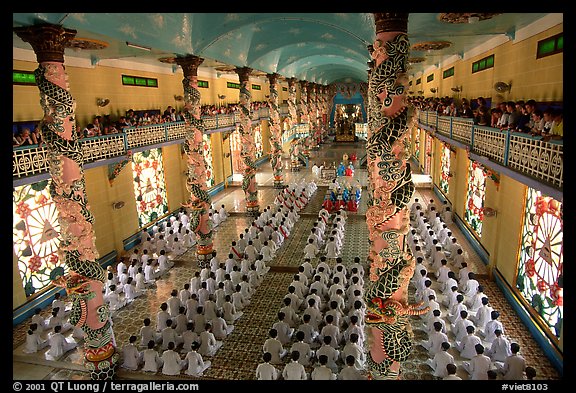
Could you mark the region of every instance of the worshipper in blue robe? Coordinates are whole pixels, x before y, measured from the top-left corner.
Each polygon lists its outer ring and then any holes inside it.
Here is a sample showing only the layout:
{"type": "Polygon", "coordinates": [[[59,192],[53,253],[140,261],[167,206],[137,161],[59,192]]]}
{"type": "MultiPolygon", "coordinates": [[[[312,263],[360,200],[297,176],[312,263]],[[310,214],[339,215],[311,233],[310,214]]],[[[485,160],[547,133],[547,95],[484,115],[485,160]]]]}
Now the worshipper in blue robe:
{"type": "Polygon", "coordinates": [[[344,176],[345,174],[346,168],[342,162],[341,162],[337,169],[337,176],[344,176]]]}

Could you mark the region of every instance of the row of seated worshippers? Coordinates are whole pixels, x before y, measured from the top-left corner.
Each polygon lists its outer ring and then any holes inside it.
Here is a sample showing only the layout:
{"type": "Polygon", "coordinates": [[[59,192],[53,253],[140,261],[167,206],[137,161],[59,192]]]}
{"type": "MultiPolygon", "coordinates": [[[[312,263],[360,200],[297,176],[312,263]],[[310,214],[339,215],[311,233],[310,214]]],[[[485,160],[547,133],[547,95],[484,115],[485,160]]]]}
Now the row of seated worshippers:
{"type": "MultiPolygon", "coordinates": [[[[234,322],[243,315],[243,309],[250,303],[250,299],[268,271],[262,254],[258,254],[253,262],[245,256],[240,260],[235,260],[230,252],[226,261],[220,261],[217,251],[213,251],[211,260],[186,283],[181,290],[173,289],[169,298],[162,303],[156,315],[156,326],[154,327],[150,318],[145,318],[140,331],[140,344],[136,343],[139,337],[135,336],[123,347],[122,367],[129,369],[155,373],[159,371],[166,375],[178,375],[182,373],[200,378],[211,365],[210,361],[203,358],[214,356],[223,344],[225,339],[234,329],[234,322]]],[[[270,206],[251,223],[263,224],[258,220],[270,210],[270,206]]],[[[251,234],[247,231],[246,235],[250,238],[251,234]]]]}
{"type": "Polygon", "coordinates": [[[62,298],[60,293],[57,291],[51,304],[51,315],[47,318],[42,317],[42,308],[36,308],[27,331],[25,344],[22,351],[27,354],[34,354],[45,351],[46,358],[50,360],[58,360],[69,351],[75,349],[84,338],[84,333],[82,329],[73,325],[69,322],[70,308],[62,298]]]}
{"type": "Polygon", "coordinates": [[[491,307],[488,297],[476,278],[475,272],[468,266],[467,259],[460,246],[443,221],[438,225],[435,221],[440,213],[435,213],[434,205],[429,205],[425,212],[414,209],[416,213],[411,218],[411,228],[408,239],[413,254],[416,260],[415,272],[411,282],[415,290],[414,298],[416,302],[423,302],[423,307],[429,307],[429,311],[421,316],[428,338],[418,343],[428,350],[430,358],[427,362],[433,370],[433,375],[439,378],[453,379],[455,375],[448,374],[448,364],[460,365],[469,374],[469,379],[478,380],[494,378],[509,379],[524,379],[525,360],[519,353],[519,344],[507,335],[503,324],[499,319],[499,312],[491,307]],[[427,212],[429,217],[422,218],[427,212]]]}
{"type": "MultiPolygon", "coordinates": [[[[194,232],[189,228],[189,218],[184,207],[180,211],[158,224],[152,227],[151,233],[144,229],[141,236],[141,243],[134,249],[128,258],[129,266],[122,258],[116,266],[116,271],[109,265],[108,270],[108,275],[104,291],[104,299],[108,304],[110,310],[114,313],[144,294],[146,290],[154,286],[157,280],[166,274],[175,265],[171,258],[182,254],[196,243],[194,232]],[[179,235],[183,240],[179,242],[179,235]]],[[[223,204],[218,214],[228,218],[223,204]]]]}
{"type": "MultiPolygon", "coordinates": [[[[340,256],[331,261],[325,255],[319,258],[306,258],[299,268],[288,288],[288,292],[283,299],[283,305],[278,312],[276,321],[269,331],[269,337],[263,345],[263,362],[258,365],[256,371],[256,380],[281,379],[287,380],[296,379],[328,380],[341,379],[367,379],[364,371],[366,358],[364,347],[365,343],[364,323],[365,307],[363,299],[364,268],[358,257],[347,267],[340,256]],[[284,365],[281,371],[276,366],[284,365]],[[317,262],[314,268],[312,261],[317,262]]],[[[336,213],[326,221],[331,222],[337,217],[336,213]]]]}
{"type": "Polygon", "coordinates": [[[306,244],[303,251],[305,259],[313,259],[322,256],[332,259],[339,257],[341,254],[344,241],[345,226],[347,218],[347,212],[343,209],[337,211],[331,216],[327,209],[322,207],[315,222],[314,222],[306,241],[306,244]]]}

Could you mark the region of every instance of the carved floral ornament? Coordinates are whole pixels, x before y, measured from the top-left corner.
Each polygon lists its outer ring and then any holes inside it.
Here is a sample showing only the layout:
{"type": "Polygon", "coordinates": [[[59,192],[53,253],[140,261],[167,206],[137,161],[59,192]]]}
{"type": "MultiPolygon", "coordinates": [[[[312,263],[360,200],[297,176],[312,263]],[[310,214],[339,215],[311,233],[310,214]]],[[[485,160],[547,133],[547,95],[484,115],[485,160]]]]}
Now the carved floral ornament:
{"type": "Polygon", "coordinates": [[[87,50],[100,50],[108,47],[109,45],[107,42],[94,39],[76,37],[69,41],[66,45],[66,47],[74,49],[87,50]]]}
{"type": "Polygon", "coordinates": [[[438,17],[440,21],[453,24],[465,24],[470,23],[470,18],[478,18],[477,21],[482,21],[490,19],[496,16],[501,14],[499,13],[441,13],[438,17]]]}
{"type": "Polygon", "coordinates": [[[453,44],[452,43],[448,41],[427,41],[418,43],[412,45],[411,50],[418,51],[439,50],[444,49],[449,47],[453,44]]]}

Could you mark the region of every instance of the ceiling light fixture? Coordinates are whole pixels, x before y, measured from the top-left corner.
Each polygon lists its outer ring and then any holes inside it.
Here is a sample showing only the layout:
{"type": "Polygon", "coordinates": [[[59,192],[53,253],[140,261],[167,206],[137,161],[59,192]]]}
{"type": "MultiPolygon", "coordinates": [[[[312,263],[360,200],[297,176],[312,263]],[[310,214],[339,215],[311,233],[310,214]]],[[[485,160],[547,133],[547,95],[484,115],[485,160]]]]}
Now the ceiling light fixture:
{"type": "Polygon", "coordinates": [[[151,48],[128,42],[129,41],[126,41],[126,45],[133,48],[147,51],[151,51],[151,48]]]}

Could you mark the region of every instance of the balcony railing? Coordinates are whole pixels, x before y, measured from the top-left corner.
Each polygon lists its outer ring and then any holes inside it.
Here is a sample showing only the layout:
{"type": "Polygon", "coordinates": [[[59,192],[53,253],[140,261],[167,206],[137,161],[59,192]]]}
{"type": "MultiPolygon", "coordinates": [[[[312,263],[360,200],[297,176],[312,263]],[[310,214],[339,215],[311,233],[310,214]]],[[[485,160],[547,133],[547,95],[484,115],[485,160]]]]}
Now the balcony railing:
{"type": "MultiPolygon", "coordinates": [[[[182,140],[186,137],[186,126],[184,121],[178,122],[164,123],[138,127],[129,127],[124,129],[122,133],[86,138],[79,139],[84,156],[84,164],[125,155],[131,149],[182,140]]],[[[30,145],[13,148],[13,180],[42,174],[48,172],[48,165],[49,161],[48,150],[45,146],[30,145]]],[[[211,130],[234,126],[239,120],[236,113],[202,117],[206,129],[211,130]]],[[[269,108],[261,108],[252,113],[253,120],[265,119],[269,115],[269,108]]],[[[291,135],[297,134],[301,135],[309,133],[309,124],[299,124],[291,131],[291,135]]]]}
{"type": "Polygon", "coordinates": [[[443,116],[438,116],[436,112],[419,111],[418,118],[420,123],[431,128],[439,134],[469,146],[471,151],[477,154],[488,158],[492,161],[543,182],[561,190],[563,186],[563,142],[555,140],[551,141],[545,141],[540,137],[535,137],[525,134],[484,126],[474,125],[472,119],[443,116]]]}

